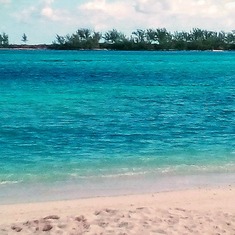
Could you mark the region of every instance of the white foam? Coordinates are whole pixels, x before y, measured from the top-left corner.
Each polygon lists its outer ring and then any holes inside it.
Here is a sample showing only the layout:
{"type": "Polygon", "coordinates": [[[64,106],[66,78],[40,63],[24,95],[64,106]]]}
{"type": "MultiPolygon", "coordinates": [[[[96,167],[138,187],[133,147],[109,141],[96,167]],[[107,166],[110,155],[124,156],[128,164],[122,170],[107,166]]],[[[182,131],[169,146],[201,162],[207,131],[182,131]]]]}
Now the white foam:
{"type": "Polygon", "coordinates": [[[20,181],[0,181],[0,185],[4,185],[15,184],[22,182],[20,181]]]}

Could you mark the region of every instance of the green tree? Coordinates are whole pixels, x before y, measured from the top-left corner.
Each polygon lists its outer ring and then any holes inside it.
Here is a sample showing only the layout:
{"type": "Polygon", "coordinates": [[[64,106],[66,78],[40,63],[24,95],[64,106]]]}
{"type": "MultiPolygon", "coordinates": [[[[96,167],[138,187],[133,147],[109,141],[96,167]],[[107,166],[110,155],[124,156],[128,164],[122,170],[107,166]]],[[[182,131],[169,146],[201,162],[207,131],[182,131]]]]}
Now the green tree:
{"type": "Polygon", "coordinates": [[[28,40],[28,39],[25,33],[22,35],[22,40],[21,41],[26,44],[28,40]]]}
{"type": "Polygon", "coordinates": [[[156,31],[153,29],[147,29],[146,34],[146,38],[148,42],[152,44],[152,43],[156,43],[157,39],[156,31]]]}
{"type": "Polygon", "coordinates": [[[188,44],[190,41],[190,34],[186,32],[183,31],[181,32],[176,31],[172,36],[172,44],[173,42],[172,48],[176,49],[177,50],[187,50],[188,44]]]}
{"type": "Polygon", "coordinates": [[[146,34],[145,30],[139,29],[135,30],[137,31],[132,32],[132,34],[134,37],[134,41],[137,43],[142,43],[146,42],[146,34]]]}
{"type": "Polygon", "coordinates": [[[7,34],[3,32],[4,33],[0,34],[0,47],[8,47],[9,45],[9,38],[7,34]]]}
{"type": "Polygon", "coordinates": [[[105,33],[103,39],[104,37],[105,42],[108,43],[115,44],[113,43],[118,43],[122,42],[126,40],[126,36],[124,34],[120,32],[115,29],[111,30],[105,33]]]}
{"type": "Polygon", "coordinates": [[[101,40],[102,36],[102,34],[98,32],[93,32],[93,31],[89,29],[81,28],[71,35],[68,34],[65,36],[56,35],[56,39],[53,43],[51,47],[54,49],[69,49],[73,50],[86,49],[92,49],[99,48],[99,41],[101,40]]]}
{"type": "Polygon", "coordinates": [[[3,39],[1,33],[0,36],[0,48],[2,45],[3,39]]]}
{"type": "Polygon", "coordinates": [[[160,28],[156,29],[156,38],[157,42],[160,46],[161,49],[170,49],[171,45],[172,37],[171,33],[169,32],[164,28],[160,28]]]}
{"type": "Polygon", "coordinates": [[[100,48],[99,43],[102,38],[102,33],[98,32],[93,32],[92,39],[92,43],[94,48],[99,48],[99,46],[100,48]]]}

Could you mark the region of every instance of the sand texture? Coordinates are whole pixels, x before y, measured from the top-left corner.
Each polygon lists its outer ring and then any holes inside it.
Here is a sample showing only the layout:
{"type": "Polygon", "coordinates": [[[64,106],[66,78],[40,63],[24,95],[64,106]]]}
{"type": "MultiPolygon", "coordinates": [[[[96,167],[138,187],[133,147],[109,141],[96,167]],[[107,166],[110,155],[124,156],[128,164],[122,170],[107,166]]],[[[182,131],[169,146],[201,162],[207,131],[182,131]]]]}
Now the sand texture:
{"type": "Polygon", "coordinates": [[[22,234],[24,235],[33,234],[62,234],[67,235],[90,234],[116,234],[120,235],[129,234],[141,235],[156,234],[227,234],[235,235],[235,188],[231,185],[230,187],[213,189],[199,189],[160,193],[144,195],[136,195],[83,199],[68,201],[37,203],[30,204],[4,205],[0,205],[0,235],[22,234]]]}

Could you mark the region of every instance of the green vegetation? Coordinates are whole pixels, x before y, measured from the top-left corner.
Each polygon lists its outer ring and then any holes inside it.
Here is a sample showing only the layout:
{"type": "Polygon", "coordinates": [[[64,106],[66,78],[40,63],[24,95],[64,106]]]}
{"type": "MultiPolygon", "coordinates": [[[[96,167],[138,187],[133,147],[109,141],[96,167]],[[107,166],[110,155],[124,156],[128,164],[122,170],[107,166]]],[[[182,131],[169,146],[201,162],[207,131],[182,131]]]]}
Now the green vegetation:
{"type": "Polygon", "coordinates": [[[204,30],[197,28],[192,29],[190,32],[183,31],[179,32],[178,31],[171,33],[164,28],[152,29],[137,29],[129,36],[127,36],[121,32],[115,29],[110,30],[104,33],[96,32],[86,28],[82,28],[70,35],[68,34],[64,36],[56,35],[55,41],[50,45],[26,45],[28,39],[24,33],[21,40],[25,45],[10,45],[8,35],[5,33],[0,34],[0,48],[20,48],[45,49],[68,50],[97,49],[124,50],[235,50],[235,29],[231,32],[219,32],[204,30]]]}
{"type": "Polygon", "coordinates": [[[25,32],[22,36],[22,40],[21,41],[26,44],[28,40],[26,35],[25,32]]]}
{"type": "Polygon", "coordinates": [[[101,40],[102,36],[99,32],[92,32],[91,30],[87,29],[78,29],[75,33],[71,35],[61,36],[57,35],[56,37],[56,41],[54,42],[53,43],[50,48],[57,49],[71,49],[69,50],[77,49],[75,50],[82,49],[92,49],[99,48],[99,41],[101,40]]]}
{"type": "Polygon", "coordinates": [[[6,33],[2,33],[1,35],[0,33],[0,48],[7,48],[9,45],[9,38],[7,34],[6,33]]]}
{"type": "Polygon", "coordinates": [[[115,29],[109,31],[103,34],[99,32],[94,32],[88,29],[79,29],[72,35],[61,36],[57,35],[55,40],[49,48],[54,49],[67,49],[71,50],[88,49],[102,49],[125,50],[235,50],[235,31],[226,33],[222,31],[218,32],[211,31],[195,28],[188,32],[183,31],[171,33],[164,28],[159,28],[157,29],[145,29],[147,30],[138,29],[132,33],[129,37],[115,29]]]}

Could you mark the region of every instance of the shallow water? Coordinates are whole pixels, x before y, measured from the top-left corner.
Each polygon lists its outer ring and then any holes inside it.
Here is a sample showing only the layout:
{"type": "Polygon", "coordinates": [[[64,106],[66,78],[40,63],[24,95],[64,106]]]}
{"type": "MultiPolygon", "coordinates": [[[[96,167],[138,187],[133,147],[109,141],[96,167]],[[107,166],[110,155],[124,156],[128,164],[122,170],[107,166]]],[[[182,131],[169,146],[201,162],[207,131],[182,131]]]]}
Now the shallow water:
{"type": "Polygon", "coordinates": [[[19,184],[43,184],[63,182],[77,182],[94,178],[100,180],[104,178],[135,177],[140,176],[156,178],[166,176],[178,176],[208,174],[212,173],[231,174],[235,172],[235,52],[129,52],[107,51],[32,51],[0,50],[0,108],[1,112],[0,125],[0,187],[19,184]]]}

